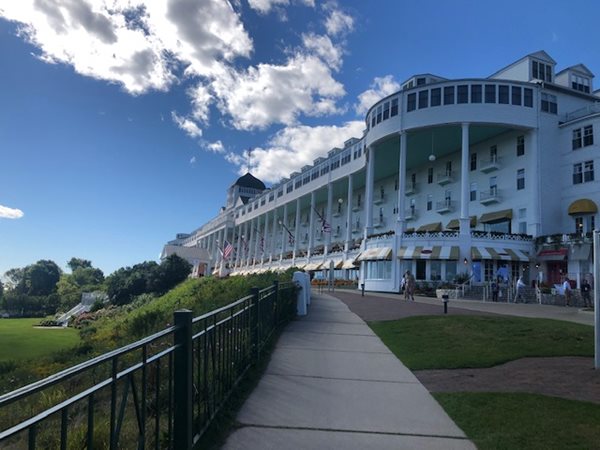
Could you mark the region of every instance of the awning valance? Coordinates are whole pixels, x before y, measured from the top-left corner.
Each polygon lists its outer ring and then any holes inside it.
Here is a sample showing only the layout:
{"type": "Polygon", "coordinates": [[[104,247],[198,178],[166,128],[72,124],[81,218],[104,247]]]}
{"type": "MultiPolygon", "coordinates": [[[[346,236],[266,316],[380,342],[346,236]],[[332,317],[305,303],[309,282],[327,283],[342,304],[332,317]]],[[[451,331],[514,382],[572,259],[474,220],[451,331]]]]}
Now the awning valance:
{"type": "Polygon", "coordinates": [[[307,264],[304,268],[305,271],[314,271],[319,270],[319,269],[322,264],[323,263],[320,262],[316,263],[311,263],[307,264]]]}
{"type": "MultiPolygon", "coordinates": [[[[460,227],[460,223],[459,219],[451,219],[446,226],[446,229],[453,230],[458,230],[460,227]]],[[[477,222],[477,216],[471,216],[470,219],[470,227],[472,228],[476,226],[477,222]]]]}
{"type": "Polygon", "coordinates": [[[541,250],[537,255],[537,261],[561,261],[565,260],[568,254],[568,248],[561,248],[557,249],[551,249],[541,250]]]}
{"type": "Polygon", "coordinates": [[[343,264],[344,263],[342,259],[331,259],[324,262],[321,267],[321,270],[329,270],[331,265],[331,262],[333,262],[333,268],[336,269],[341,269],[343,264]]]}
{"type": "Polygon", "coordinates": [[[459,246],[409,246],[407,247],[401,247],[398,252],[398,258],[405,259],[421,259],[444,260],[459,260],[459,246]]]}
{"type": "Polygon", "coordinates": [[[482,215],[479,220],[480,223],[494,223],[501,222],[507,220],[512,220],[512,209],[503,210],[489,213],[487,213],[482,215]]]}
{"type": "Polygon", "coordinates": [[[360,261],[391,260],[392,251],[392,247],[378,247],[376,248],[371,248],[366,250],[361,253],[357,259],[360,261]]]}
{"type": "Polygon", "coordinates": [[[419,232],[434,232],[441,231],[442,229],[442,223],[440,222],[436,222],[434,223],[426,224],[421,226],[416,230],[419,232]]]}
{"type": "Polygon", "coordinates": [[[413,233],[415,231],[414,227],[410,227],[412,228],[408,228],[403,232],[408,233],[413,233]]]}
{"type": "Polygon", "coordinates": [[[344,269],[356,269],[357,267],[357,261],[353,259],[349,259],[345,261],[344,260],[343,264],[341,268],[344,269]]]}
{"type": "Polygon", "coordinates": [[[471,255],[473,260],[501,260],[514,261],[529,262],[530,258],[524,251],[516,249],[510,249],[487,247],[471,247],[471,255]]]}
{"type": "Polygon", "coordinates": [[[587,199],[580,199],[575,201],[569,206],[568,211],[568,215],[583,214],[595,214],[598,210],[597,206],[593,200],[587,199]]]}

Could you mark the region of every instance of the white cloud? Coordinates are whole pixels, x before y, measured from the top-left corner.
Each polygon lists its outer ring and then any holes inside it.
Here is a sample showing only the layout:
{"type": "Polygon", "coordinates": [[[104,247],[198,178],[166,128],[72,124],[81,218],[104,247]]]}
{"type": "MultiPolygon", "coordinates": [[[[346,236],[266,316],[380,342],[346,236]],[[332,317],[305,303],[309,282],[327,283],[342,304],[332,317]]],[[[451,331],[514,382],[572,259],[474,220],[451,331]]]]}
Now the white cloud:
{"type": "Polygon", "coordinates": [[[202,131],[197,125],[197,124],[190,119],[180,116],[174,111],[172,111],[171,114],[173,120],[177,125],[181,129],[187,133],[189,137],[196,138],[202,136],[202,131]]]}
{"type": "Polygon", "coordinates": [[[20,209],[12,208],[0,205],[0,218],[15,219],[23,218],[24,214],[20,209]]]}
{"type": "Polygon", "coordinates": [[[319,156],[325,156],[327,152],[333,148],[342,146],[344,141],[352,137],[361,137],[364,126],[364,121],[352,121],[339,126],[319,126],[315,127],[303,126],[286,127],[274,135],[264,148],[255,148],[250,152],[245,151],[242,155],[230,153],[225,158],[230,162],[240,167],[239,173],[243,174],[248,170],[261,180],[274,183],[305,165],[310,164],[319,156]]]}
{"type": "Polygon", "coordinates": [[[210,106],[213,102],[213,98],[207,86],[199,84],[188,91],[188,95],[191,99],[193,111],[192,115],[196,120],[206,124],[209,119],[209,110],[210,106]]]}
{"type": "Polygon", "coordinates": [[[336,48],[328,36],[321,36],[311,33],[302,36],[304,46],[307,50],[312,51],[323,60],[331,67],[336,70],[340,69],[342,62],[342,53],[340,49],[336,48]]]}
{"type": "Polygon", "coordinates": [[[398,91],[400,89],[400,85],[397,81],[396,82],[391,74],[383,77],[376,77],[372,83],[369,89],[358,95],[358,102],[355,106],[355,111],[360,115],[365,114],[370,107],[379,100],[398,91]]]}
{"type": "MultiPolygon", "coordinates": [[[[257,11],[261,14],[266,14],[270,12],[272,8],[277,7],[286,6],[290,4],[290,0],[248,0],[248,3],[251,8],[257,11]]],[[[314,7],[314,0],[299,0],[298,3],[302,3],[308,6],[314,7]]]]}
{"type": "Polygon", "coordinates": [[[333,35],[333,36],[353,31],[354,27],[354,21],[353,17],[345,13],[338,9],[335,5],[329,4],[324,8],[330,13],[326,20],[325,25],[328,34],[333,35]]]}
{"type": "Polygon", "coordinates": [[[197,161],[196,156],[194,156],[189,160],[191,161],[189,161],[191,165],[195,165],[196,161],[197,161]]]}
{"type": "Polygon", "coordinates": [[[289,125],[296,123],[297,116],[301,113],[314,116],[335,111],[331,106],[332,102],[345,94],[342,84],[333,79],[330,69],[320,58],[310,55],[297,54],[289,59],[285,65],[260,64],[242,72],[231,71],[214,80],[211,86],[219,100],[218,105],[221,112],[231,115],[234,126],[239,129],[265,128],[274,123],[289,125]],[[328,108],[323,108],[320,101],[327,100],[328,108]]]}
{"type": "Polygon", "coordinates": [[[224,61],[229,61],[238,56],[249,56],[252,50],[252,42],[238,16],[229,3],[221,0],[174,0],[168,1],[121,0],[20,0],[3,4],[0,10],[0,17],[20,23],[20,34],[41,50],[40,57],[47,62],[64,63],[72,66],[80,74],[121,84],[129,93],[138,94],[152,89],[165,90],[176,80],[174,73],[182,65],[188,73],[206,75],[217,73],[224,61]]]}
{"type": "Polygon", "coordinates": [[[205,147],[210,151],[221,154],[226,152],[224,146],[220,140],[211,143],[207,143],[205,147]]]}

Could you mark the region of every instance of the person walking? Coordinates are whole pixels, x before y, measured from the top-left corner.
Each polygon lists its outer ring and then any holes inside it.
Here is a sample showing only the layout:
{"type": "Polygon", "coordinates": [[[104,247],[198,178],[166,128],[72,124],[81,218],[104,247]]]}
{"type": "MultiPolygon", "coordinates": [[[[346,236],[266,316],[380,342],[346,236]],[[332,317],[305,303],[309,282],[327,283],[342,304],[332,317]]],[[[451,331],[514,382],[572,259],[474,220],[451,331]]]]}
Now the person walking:
{"type": "Polygon", "coordinates": [[[591,286],[588,281],[587,279],[584,279],[581,284],[581,290],[582,296],[584,303],[584,307],[588,308],[593,306],[592,303],[590,295],[591,293],[591,286]]]}
{"type": "Polygon", "coordinates": [[[571,307],[571,287],[570,282],[568,277],[566,277],[562,287],[563,287],[563,293],[565,297],[565,303],[567,307],[571,307]]]}
{"type": "Polygon", "coordinates": [[[411,273],[410,271],[407,271],[405,275],[406,280],[405,283],[405,296],[406,300],[410,300],[414,301],[414,294],[416,287],[416,281],[414,277],[411,273]]]}
{"type": "Polygon", "coordinates": [[[498,280],[492,280],[491,287],[492,301],[494,302],[498,302],[499,287],[499,283],[498,280]]]}
{"type": "Polygon", "coordinates": [[[523,276],[520,276],[517,281],[515,293],[515,296],[514,303],[518,303],[519,299],[524,303],[523,294],[523,290],[526,286],[526,285],[523,280],[523,276]]]}

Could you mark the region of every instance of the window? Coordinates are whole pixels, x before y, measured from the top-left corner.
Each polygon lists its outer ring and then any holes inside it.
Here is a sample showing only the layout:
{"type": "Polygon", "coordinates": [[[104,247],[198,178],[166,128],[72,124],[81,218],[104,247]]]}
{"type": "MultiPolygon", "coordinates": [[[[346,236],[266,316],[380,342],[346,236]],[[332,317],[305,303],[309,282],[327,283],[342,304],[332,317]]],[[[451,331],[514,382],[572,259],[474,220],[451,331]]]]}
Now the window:
{"type": "Polygon", "coordinates": [[[392,99],[391,104],[391,112],[390,114],[392,117],[398,115],[398,98],[394,98],[396,99],[392,99]]]}
{"type": "Polygon", "coordinates": [[[581,163],[577,163],[573,165],[573,184],[581,184],[583,181],[583,172],[582,174],[583,164],[581,163]]]}
{"type": "Polygon", "coordinates": [[[489,180],[490,194],[492,195],[496,195],[497,193],[497,178],[496,176],[492,176],[489,180]]]}
{"type": "Polygon", "coordinates": [[[433,182],[433,169],[434,168],[430,167],[428,169],[428,184],[432,184],[433,182]]]}
{"type": "Polygon", "coordinates": [[[417,86],[425,85],[426,83],[426,78],[422,78],[424,77],[420,78],[417,78],[416,83],[417,86]]]}
{"type": "Polygon", "coordinates": [[[590,80],[587,78],[572,74],[571,77],[571,84],[573,89],[583,92],[588,93],[590,92],[590,80]]]}
{"type": "Polygon", "coordinates": [[[384,186],[381,186],[380,189],[380,199],[383,200],[384,200],[385,196],[385,191],[384,186]]]}
{"type": "Polygon", "coordinates": [[[302,180],[303,179],[299,178],[295,181],[294,185],[295,189],[297,189],[301,187],[302,185],[302,180]]]}
{"type": "Polygon", "coordinates": [[[525,219],[526,217],[526,208],[521,208],[519,209],[518,210],[518,218],[521,219],[525,219]]]}
{"type": "Polygon", "coordinates": [[[446,166],[445,172],[446,176],[451,176],[452,174],[452,161],[447,161],[445,166],[446,166]]]}
{"type": "Polygon", "coordinates": [[[331,164],[331,171],[332,171],[340,167],[340,158],[338,157],[337,156],[331,164]]]}
{"type": "Polygon", "coordinates": [[[361,205],[361,194],[359,194],[361,193],[357,194],[357,207],[360,207],[361,205]]]}
{"type": "Polygon", "coordinates": [[[594,165],[593,160],[588,161],[584,162],[584,172],[583,176],[584,182],[589,182],[594,181],[594,165]]]}
{"type": "Polygon", "coordinates": [[[521,136],[517,136],[517,140],[516,151],[517,156],[523,156],[525,153],[525,140],[523,135],[519,135],[521,136]]]}
{"type": "Polygon", "coordinates": [[[527,234],[527,223],[525,222],[519,222],[518,225],[519,233],[522,234],[527,234]]]}
{"type": "Polygon", "coordinates": [[[498,146],[494,145],[490,147],[490,163],[496,163],[497,161],[497,147],[498,146]]]}
{"type": "Polygon", "coordinates": [[[377,108],[377,113],[376,118],[377,116],[376,123],[379,124],[382,120],[382,105],[379,105],[377,108]]]}
{"type": "Polygon", "coordinates": [[[432,194],[427,194],[426,208],[428,212],[429,211],[432,210],[432,194]]]}
{"type": "Polygon", "coordinates": [[[441,103],[441,88],[435,88],[431,90],[431,95],[430,106],[439,106],[441,103]]]}
{"type": "Polygon", "coordinates": [[[283,189],[279,189],[277,193],[277,196],[278,198],[283,196],[283,189]]]}
{"type": "Polygon", "coordinates": [[[470,184],[470,201],[475,201],[477,198],[477,183],[473,182],[471,183],[470,184]]]}
{"type": "Polygon", "coordinates": [[[444,87],[444,105],[454,104],[455,103],[454,96],[454,86],[447,86],[449,87],[444,87]]]}
{"type": "Polygon", "coordinates": [[[311,181],[317,179],[319,176],[319,169],[314,169],[311,173],[311,181]]]}
{"type": "Polygon", "coordinates": [[[341,161],[341,164],[344,165],[350,162],[351,160],[351,152],[352,151],[348,150],[343,153],[341,161]]]}
{"type": "Polygon", "coordinates": [[[328,163],[321,167],[321,171],[320,172],[321,176],[329,172],[329,168],[330,168],[328,163]]]}
{"type": "Polygon", "coordinates": [[[523,102],[524,106],[529,107],[533,107],[533,89],[529,88],[524,88],[523,93],[524,93],[523,102]]]}
{"type": "Polygon", "coordinates": [[[460,104],[468,103],[468,85],[461,85],[457,86],[457,103],[460,104]]]}
{"type": "Polygon", "coordinates": [[[292,192],[294,188],[293,183],[289,183],[286,188],[286,193],[288,193],[292,192]]]}
{"type": "Polygon", "coordinates": [[[525,187],[525,169],[518,169],[517,174],[517,190],[523,190],[525,187]]]}
{"type": "Polygon", "coordinates": [[[473,84],[475,85],[471,85],[471,103],[481,103],[482,101],[482,85],[478,84],[473,84]]]}
{"type": "Polygon", "coordinates": [[[445,199],[445,204],[446,206],[450,206],[451,204],[451,197],[452,193],[451,190],[446,190],[445,192],[445,196],[444,201],[445,199]]]}
{"type": "Polygon", "coordinates": [[[521,101],[522,93],[521,95],[522,90],[521,87],[513,86],[512,87],[512,104],[515,105],[521,105],[521,101]]]}
{"type": "Polygon", "coordinates": [[[557,114],[557,96],[545,93],[541,93],[541,111],[548,112],[553,114],[557,114]]]}
{"type": "Polygon", "coordinates": [[[374,109],[371,114],[371,128],[375,127],[376,123],[376,112],[374,109]]]}
{"type": "Polygon", "coordinates": [[[440,260],[431,260],[430,263],[430,280],[441,280],[441,267],[442,261],[440,260]]]}
{"type": "Polygon", "coordinates": [[[498,103],[503,104],[508,104],[509,102],[509,86],[505,85],[500,85],[498,91],[498,103]]]}
{"type": "Polygon", "coordinates": [[[573,130],[572,135],[572,149],[574,150],[582,147],[582,131],[580,127],[579,129],[577,129],[573,130]]]}
{"type": "Polygon", "coordinates": [[[366,279],[384,279],[388,280],[391,279],[392,267],[392,261],[384,261],[366,261],[366,279]]]}
{"type": "Polygon", "coordinates": [[[427,108],[428,106],[428,101],[429,91],[427,90],[423,90],[418,92],[418,108],[420,109],[427,108]]]}
{"type": "Polygon", "coordinates": [[[407,112],[414,111],[416,108],[416,93],[412,93],[407,96],[407,112]]]}
{"type": "Polygon", "coordinates": [[[590,125],[589,126],[585,126],[583,129],[583,146],[586,146],[593,145],[594,142],[593,137],[593,127],[594,126],[590,125]]]}
{"type": "Polygon", "coordinates": [[[411,187],[414,189],[416,186],[416,173],[412,173],[411,176],[411,187]]]}
{"type": "Polygon", "coordinates": [[[389,118],[390,108],[390,104],[389,102],[385,102],[383,108],[383,120],[385,120],[389,118]]]}
{"type": "Polygon", "coordinates": [[[475,153],[471,153],[470,156],[470,169],[471,171],[475,171],[477,168],[477,154],[475,153]]]}
{"type": "Polygon", "coordinates": [[[399,185],[399,181],[397,177],[394,182],[394,190],[397,191],[398,191],[399,185]]]}
{"type": "Polygon", "coordinates": [[[541,62],[536,61],[532,61],[532,79],[538,79],[543,81],[552,82],[552,66],[541,62]]]}
{"type": "Polygon", "coordinates": [[[305,185],[309,183],[310,181],[310,173],[307,172],[303,177],[303,185],[305,185]]]}
{"type": "Polygon", "coordinates": [[[496,101],[496,85],[485,85],[485,103],[495,103],[496,101]]]}

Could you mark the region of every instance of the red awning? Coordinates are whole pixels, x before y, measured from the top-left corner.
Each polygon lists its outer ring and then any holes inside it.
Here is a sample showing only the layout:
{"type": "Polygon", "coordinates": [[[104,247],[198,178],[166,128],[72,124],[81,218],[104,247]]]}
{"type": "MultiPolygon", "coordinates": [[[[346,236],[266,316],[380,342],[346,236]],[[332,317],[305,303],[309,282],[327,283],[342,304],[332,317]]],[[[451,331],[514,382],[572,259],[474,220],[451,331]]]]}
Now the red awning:
{"type": "Polygon", "coordinates": [[[540,251],[537,256],[537,260],[542,261],[561,261],[565,260],[568,254],[568,248],[561,248],[559,249],[548,249],[540,251]]]}

